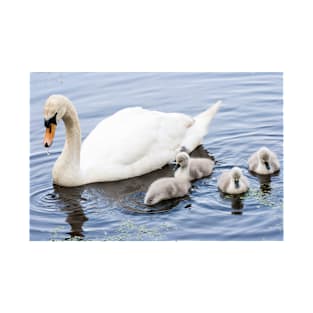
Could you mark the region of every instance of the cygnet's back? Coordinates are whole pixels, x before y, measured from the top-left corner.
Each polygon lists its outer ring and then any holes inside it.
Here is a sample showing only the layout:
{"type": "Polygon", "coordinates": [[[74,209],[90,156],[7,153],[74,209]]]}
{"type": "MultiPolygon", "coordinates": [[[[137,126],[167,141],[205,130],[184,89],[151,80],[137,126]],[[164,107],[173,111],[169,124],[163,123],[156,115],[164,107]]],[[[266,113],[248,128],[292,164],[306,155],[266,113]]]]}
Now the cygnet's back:
{"type": "Polygon", "coordinates": [[[230,194],[240,194],[246,192],[249,188],[249,184],[248,180],[243,174],[240,168],[238,167],[233,167],[231,170],[223,172],[218,179],[218,187],[222,192],[230,194]]]}
{"type": "Polygon", "coordinates": [[[280,165],[277,157],[276,154],[267,148],[266,147],[262,147],[256,152],[251,155],[248,161],[248,164],[249,170],[261,175],[272,174],[280,170],[280,165]]]}
{"type": "Polygon", "coordinates": [[[145,205],[153,205],[163,200],[181,197],[185,196],[188,192],[191,187],[190,181],[184,178],[167,177],[165,178],[161,178],[153,182],[150,186],[146,194],[144,201],[145,205]]]}
{"type": "Polygon", "coordinates": [[[210,159],[204,158],[190,158],[188,154],[185,152],[181,152],[177,154],[176,159],[176,163],[180,165],[180,167],[176,170],[175,175],[175,177],[183,177],[183,176],[187,177],[191,181],[202,178],[208,176],[212,173],[214,165],[214,161],[210,159]]]}

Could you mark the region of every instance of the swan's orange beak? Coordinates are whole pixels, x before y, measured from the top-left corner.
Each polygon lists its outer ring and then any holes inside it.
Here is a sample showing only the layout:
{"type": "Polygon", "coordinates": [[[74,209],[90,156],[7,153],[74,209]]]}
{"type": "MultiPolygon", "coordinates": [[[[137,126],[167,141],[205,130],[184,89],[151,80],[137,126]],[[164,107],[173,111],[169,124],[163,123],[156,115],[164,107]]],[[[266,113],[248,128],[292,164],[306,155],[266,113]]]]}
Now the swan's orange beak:
{"type": "Polygon", "coordinates": [[[44,146],[47,148],[51,146],[52,145],[55,134],[56,126],[54,123],[50,123],[49,127],[46,127],[46,130],[44,138],[44,146]]]}

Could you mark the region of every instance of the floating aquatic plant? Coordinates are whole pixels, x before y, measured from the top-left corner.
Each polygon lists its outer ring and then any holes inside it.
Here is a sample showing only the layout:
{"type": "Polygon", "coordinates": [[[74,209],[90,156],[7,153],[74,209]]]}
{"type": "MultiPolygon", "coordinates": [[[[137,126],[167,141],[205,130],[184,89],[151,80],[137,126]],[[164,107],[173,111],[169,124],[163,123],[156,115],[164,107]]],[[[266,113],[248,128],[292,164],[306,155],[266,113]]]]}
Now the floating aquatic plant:
{"type": "MultiPolygon", "coordinates": [[[[260,204],[271,207],[278,207],[283,208],[283,203],[281,199],[277,199],[279,200],[277,202],[272,199],[269,194],[265,193],[258,189],[250,189],[248,192],[248,196],[251,197],[252,197],[257,200],[260,204]]],[[[257,206],[258,208],[261,206],[257,206]]]]}
{"type": "Polygon", "coordinates": [[[104,240],[110,241],[133,240],[166,240],[166,233],[176,228],[167,223],[162,223],[157,227],[149,227],[143,224],[136,225],[133,221],[129,220],[124,220],[118,227],[116,231],[115,230],[116,234],[110,235],[105,234],[104,240]]]}

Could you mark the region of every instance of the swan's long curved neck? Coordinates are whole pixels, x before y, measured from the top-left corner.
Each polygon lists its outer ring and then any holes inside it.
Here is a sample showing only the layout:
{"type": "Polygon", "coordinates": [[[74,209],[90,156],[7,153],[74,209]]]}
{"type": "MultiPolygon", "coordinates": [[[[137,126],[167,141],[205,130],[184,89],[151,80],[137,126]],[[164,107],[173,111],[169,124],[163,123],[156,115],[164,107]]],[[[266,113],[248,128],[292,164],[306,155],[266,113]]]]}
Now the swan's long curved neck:
{"type": "Polygon", "coordinates": [[[71,102],[67,101],[64,105],[65,105],[66,109],[63,119],[66,131],[66,139],[64,147],[62,152],[55,164],[53,171],[53,178],[55,183],[66,186],[72,186],[81,184],[80,161],[81,137],[81,133],[78,115],[74,107],[71,102]]]}
{"type": "Polygon", "coordinates": [[[63,118],[66,130],[66,139],[62,155],[67,161],[71,161],[74,164],[79,167],[80,165],[80,159],[81,137],[81,133],[79,121],[77,113],[73,106],[68,106],[67,112],[65,114],[63,118]]]}

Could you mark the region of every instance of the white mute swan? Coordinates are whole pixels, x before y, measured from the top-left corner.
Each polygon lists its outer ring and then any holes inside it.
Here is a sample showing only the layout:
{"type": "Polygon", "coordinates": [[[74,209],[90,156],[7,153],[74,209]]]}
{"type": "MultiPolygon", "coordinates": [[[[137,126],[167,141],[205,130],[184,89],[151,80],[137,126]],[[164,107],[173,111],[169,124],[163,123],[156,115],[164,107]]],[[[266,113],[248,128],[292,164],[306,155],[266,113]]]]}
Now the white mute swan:
{"type": "Polygon", "coordinates": [[[280,169],[280,165],[277,157],[276,154],[267,148],[266,147],[262,147],[256,152],[252,154],[248,161],[248,164],[249,170],[261,175],[272,174],[276,172],[280,169]]]}
{"type": "Polygon", "coordinates": [[[218,187],[222,192],[230,194],[240,194],[246,192],[249,188],[249,184],[248,180],[243,174],[240,168],[238,167],[234,167],[229,171],[225,171],[219,176],[218,181],[218,187]]]}
{"type": "Polygon", "coordinates": [[[185,152],[181,152],[176,155],[176,163],[180,166],[175,172],[175,177],[182,176],[180,175],[185,175],[190,181],[202,178],[208,176],[212,173],[214,165],[214,161],[210,159],[206,158],[190,158],[190,156],[185,152]]]}
{"type": "Polygon", "coordinates": [[[181,177],[169,177],[161,178],[153,182],[150,186],[145,196],[144,200],[144,204],[149,205],[153,205],[163,200],[181,197],[185,196],[188,192],[191,187],[191,184],[187,177],[183,176],[181,177]]]}
{"type": "Polygon", "coordinates": [[[81,133],[78,115],[74,106],[68,98],[62,95],[52,95],[46,101],[44,108],[44,115],[46,131],[44,138],[44,147],[50,147],[53,141],[57,124],[62,119],[65,125],[66,133],[66,139],[63,151],[55,163],[52,173],[54,183],[63,186],[77,186],[95,182],[112,181],[120,180],[142,175],[162,167],[174,159],[176,150],[183,146],[189,151],[193,150],[199,145],[206,134],[209,123],[215,115],[220,105],[220,100],[206,111],[192,118],[184,114],[176,113],[166,113],[148,110],[138,107],[132,107],[121,110],[103,120],[94,128],[81,145],[81,133]]]}

